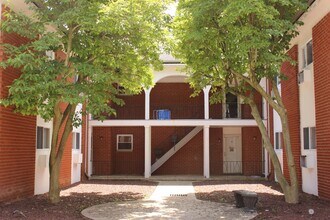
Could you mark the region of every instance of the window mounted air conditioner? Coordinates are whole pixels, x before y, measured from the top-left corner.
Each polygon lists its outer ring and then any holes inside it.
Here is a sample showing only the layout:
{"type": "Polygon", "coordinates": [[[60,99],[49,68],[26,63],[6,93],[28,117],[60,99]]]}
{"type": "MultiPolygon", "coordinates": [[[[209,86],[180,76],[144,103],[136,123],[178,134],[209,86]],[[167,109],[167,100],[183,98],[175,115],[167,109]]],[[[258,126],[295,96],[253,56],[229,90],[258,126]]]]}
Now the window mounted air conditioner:
{"type": "Polygon", "coordinates": [[[300,158],[300,166],[303,168],[314,168],[315,164],[315,160],[313,156],[309,155],[301,155],[300,158]]]}
{"type": "Polygon", "coordinates": [[[311,70],[306,69],[302,70],[302,71],[298,73],[298,84],[301,84],[306,82],[310,82],[312,81],[312,77],[311,70]]]}

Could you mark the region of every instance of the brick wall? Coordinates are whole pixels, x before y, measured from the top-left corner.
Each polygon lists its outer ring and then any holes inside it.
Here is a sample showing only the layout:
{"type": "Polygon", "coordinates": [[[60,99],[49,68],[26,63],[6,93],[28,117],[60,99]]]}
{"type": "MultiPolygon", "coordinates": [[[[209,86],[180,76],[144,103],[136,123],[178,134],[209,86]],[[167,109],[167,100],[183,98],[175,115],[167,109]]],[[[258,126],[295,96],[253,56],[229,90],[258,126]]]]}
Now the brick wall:
{"type": "Polygon", "coordinates": [[[261,175],[262,173],[262,139],[261,134],[258,127],[243,127],[242,130],[242,150],[243,170],[243,174],[248,176],[255,175],[261,175]]]}
{"type": "MultiPolygon", "coordinates": [[[[34,195],[34,191],[35,157],[36,117],[29,117],[14,113],[12,108],[5,108],[0,106],[0,202],[3,201],[34,195]]],[[[8,68],[4,70],[0,70],[0,98],[8,97],[8,87],[12,82],[12,81],[20,76],[20,72],[16,69],[8,68]]],[[[2,34],[1,42],[17,44],[21,44],[27,41],[27,40],[16,35],[15,34],[2,34]]],[[[1,59],[4,59],[2,50],[0,53],[1,59]]]]}
{"type": "Polygon", "coordinates": [[[222,175],[223,173],[223,129],[221,128],[210,128],[210,175],[213,176],[222,175]]]}
{"type": "Polygon", "coordinates": [[[92,141],[93,151],[93,174],[98,175],[109,175],[113,174],[112,158],[111,145],[111,128],[107,127],[94,127],[92,132],[93,138],[92,137],[93,143],[92,141]]]}
{"type": "MultiPolygon", "coordinates": [[[[143,175],[144,171],[144,127],[95,127],[93,130],[93,175],[119,175],[123,174],[132,175],[143,175]],[[118,152],[116,149],[116,134],[133,134],[133,152],[118,152]]],[[[203,175],[203,132],[201,131],[191,140],[157,170],[151,175],[203,175]]],[[[260,175],[262,170],[261,137],[259,130],[255,127],[243,128],[242,135],[243,161],[244,175],[260,175]]],[[[174,136],[178,142],[194,128],[192,127],[152,127],[152,143],[151,160],[153,164],[156,160],[156,156],[161,156],[174,146],[174,136]]],[[[211,175],[223,175],[223,135],[222,128],[210,128],[210,171],[211,175]]]]}
{"type": "MultiPolygon", "coordinates": [[[[175,174],[182,175],[203,175],[203,132],[201,131],[192,139],[167,161],[157,170],[152,175],[177,175],[175,174]]],[[[155,132],[151,135],[157,136],[163,134],[163,129],[159,128],[157,133],[155,132]]],[[[163,128],[167,130],[169,128],[163,128]]],[[[166,132],[169,133],[171,132],[166,132]]]]}
{"type": "MultiPolygon", "coordinates": [[[[297,78],[298,69],[298,65],[293,66],[289,62],[285,62],[281,68],[281,72],[285,74],[288,79],[281,81],[282,87],[282,96],[284,104],[287,110],[288,121],[291,139],[292,152],[294,157],[297,172],[298,180],[301,187],[302,179],[300,165],[300,156],[301,152],[300,147],[300,121],[299,98],[299,88],[297,78]]],[[[289,174],[286,156],[285,146],[284,145],[283,154],[283,168],[285,177],[289,180],[289,174]]],[[[298,61],[298,46],[296,45],[289,50],[288,54],[293,60],[298,61]]]]}
{"type": "Polygon", "coordinates": [[[94,127],[93,130],[93,175],[114,175],[118,174],[137,175],[144,175],[144,127],[94,127]],[[121,151],[117,151],[116,146],[116,142],[117,134],[133,134],[133,151],[125,152],[121,151]]]}
{"type": "Polygon", "coordinates": [[[330,80],[330,12],[313,28],[313,45],[314,67],[315,98],[316,122],[317,157],[318,177],[318,192],[320,197],[323,198],[330,199],[330,177],[328,173],[330,169],[330,104],[329,100],[330,88],[329,84],[330,80]]]}

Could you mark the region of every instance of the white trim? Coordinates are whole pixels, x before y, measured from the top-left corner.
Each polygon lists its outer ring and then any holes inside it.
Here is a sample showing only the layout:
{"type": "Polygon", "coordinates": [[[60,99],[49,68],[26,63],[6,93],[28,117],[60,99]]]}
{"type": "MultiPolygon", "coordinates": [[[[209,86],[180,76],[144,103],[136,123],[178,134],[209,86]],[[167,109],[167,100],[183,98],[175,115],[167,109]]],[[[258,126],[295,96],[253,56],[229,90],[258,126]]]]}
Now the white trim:
{"type": "Polygon", "coordinates": [[[144,174],[145,178],[149,178],[151,175],[151,127],[149,126],[145,126],[145,172],[144,174]]]}
{"type": "MultiPolygon", "coordinates": [[[[177,120],[103,120],[105,121],[91,120],[90,123],[91,127],[114,126],[170,126],[201,126],[224,127],[228,126],[233,127],[244,127],[246,126],[253,127],[257,126],[256,120],[252,119],[224,119],[226,120],[221,119],[217,120],[218,119],[212,119],[206,120],[202,119],[192,120],[186,119],[188,120],[182,120],[177,120]]],[[[265,119],[263,123],[266,123],[265,119]]]]}
{"type": "Polygon", "coordinates": [[[210,127],[208,126],[204,126],[203,131],[203,174],[205,178],[210,178],[210,149],[209,151],[210,143],[210,130],[209,132],[210,127]]]}
{"type": "MultiPolygon", "coordinates": [[[[116,150],[119,152],[132,152],[133,150],[133,134],[117,134],[116,137],[116,150]],[[131,149],[118,149],[119,139],[120,136],[126,136],[131,138],[131,140],[130,145],[131,143],[131,149]]],[[[128,141],[127,143],[129,143],[128,141]]]]}
{"type": "Polygon", "coordinates": [[[210,85],[206,86],[203,90],[204,96],[204,119],[209,119],[209,92],[211,88],[211,86],[210,85]]]}

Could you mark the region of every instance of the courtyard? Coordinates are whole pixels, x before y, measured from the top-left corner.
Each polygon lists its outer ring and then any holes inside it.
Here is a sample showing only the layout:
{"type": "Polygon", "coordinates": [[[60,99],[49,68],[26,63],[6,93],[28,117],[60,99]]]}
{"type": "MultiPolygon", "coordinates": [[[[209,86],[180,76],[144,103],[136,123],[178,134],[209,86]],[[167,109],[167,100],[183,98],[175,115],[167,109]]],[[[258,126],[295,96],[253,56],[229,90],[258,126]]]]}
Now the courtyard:
{"type": "MultiPolygon", "coordinates": [[[[234,214],[241,213],[242,218],[248,216],[253,216],[253,219],[330,219],[329,211],[330,206],[329,202],[325,201],[304,193],[300,193],[301,203],[293,205],[285,203],[283,195],[278,184],[267,181],[243,181],[215,180],[213,181],[206,181],[192,182],[193,192],[187,194],[191,199],[176,197],[163,204],[168,211],[170,207],[172,214],[167,213],[167,216],[162,213],[162,219],[188,219],[189,212],[184,212],[185,208],[193,209],[192,204],[197,199],[196,203],[199,212],[214,213],[222,209],[224,214],[231,212],[234,214]],[[253,213],[245,213],[243,209],[239,209],[235,208],[235,202],[232,190],[242,189],[257,192],[259,200],[257,204],[257,210],[253,213]],[[205,210],[200,207],[203,202],[208,202],[205,210]]],[[[80,213],[85,209],[93,206],[109,203],[106,205],[114,213],[122,205],[127,205],[126,214],[133,211],[140,214],[133,217],[122,218],[108,213],[106,219],[151,219],[149,215],[150,210],[146,209],[139,212],[135,203],[141,204],[149,202],[158,185],[164,185],[164,182],[134,180],[94,180],[92,181],[86,181],[61,191],[61,202],[55,205],[49,203],[47,199],[47,194],[39,195],[17,201],[0,204],[0,219],[79,219],[88,219],[80,213]]],[[[214,216],[210,219],[218,219],[222,216],[214,216]]],[[[185,181],[176,183],[185,185],[185,181]]],[[[158,208],[164,210],[164,206],[158,208]]]]}

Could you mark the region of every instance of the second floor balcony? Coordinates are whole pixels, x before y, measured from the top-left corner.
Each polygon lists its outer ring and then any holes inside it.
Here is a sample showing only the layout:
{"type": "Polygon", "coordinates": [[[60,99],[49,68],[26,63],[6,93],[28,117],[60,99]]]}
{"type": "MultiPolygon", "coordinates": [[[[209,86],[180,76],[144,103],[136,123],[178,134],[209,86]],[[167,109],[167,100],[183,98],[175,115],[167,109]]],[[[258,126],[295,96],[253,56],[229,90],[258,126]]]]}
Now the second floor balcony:
{"type": "MultiPolygon", "coordinates": [[[[172,119],[170,120],[191,119],[205,119],[206,115],[209,117],[206,119],[253,119],[249,105],[245,104],[241,104],[237,97],[228,94],[223,102],[224,103],[210,104],[208,99],[205,102],[205,94],[203,98],[203,93],[195,97],[191,97],[193,91],[187,83],[158,83],[151,91],[132,96],[121,96],[125,103],[124,106],[111,105],[116,111],[116,115],[109,116],[108,119],[113,120],[141,120],[145,119],[152,120],[165,120],[172,119]],[[209,105],[206,109],[205,105],[209,105]],[[208,110],[207,114],[204,113],[208,110]]],[[[256,100],[260,113],[262,113],[262,105],[261,96],[258,96],[256,100]]]]}

